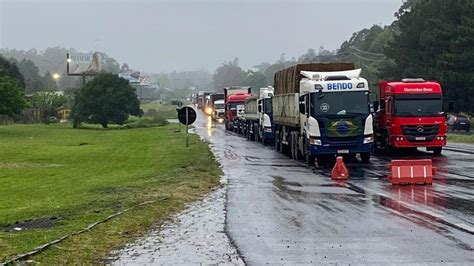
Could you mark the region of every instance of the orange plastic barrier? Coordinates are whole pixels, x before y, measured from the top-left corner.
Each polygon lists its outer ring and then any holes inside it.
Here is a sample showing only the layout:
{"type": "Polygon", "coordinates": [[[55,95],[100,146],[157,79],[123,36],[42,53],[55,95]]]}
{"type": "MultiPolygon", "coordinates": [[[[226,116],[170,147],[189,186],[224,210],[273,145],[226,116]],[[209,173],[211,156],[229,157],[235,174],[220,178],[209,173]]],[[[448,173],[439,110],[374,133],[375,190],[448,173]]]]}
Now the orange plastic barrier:
{"type": "Polygon", "coordinates": [[[432,159],[423,159],[421,160],[392,160],[390,164],[391,172],[390,178],[393,185],[406,184],[432,184],[432,177],[435,173],[435,169],[432,165],[432,159]]]}
{"type": "Polygon", "coordinates": [[[347,180],[349,177],[349,173],[347,168],[343,160],[343,156],[339,156],[336,158],[336,162],[331,172],[331,175],[332,179],[337,180],[347,180]]]}

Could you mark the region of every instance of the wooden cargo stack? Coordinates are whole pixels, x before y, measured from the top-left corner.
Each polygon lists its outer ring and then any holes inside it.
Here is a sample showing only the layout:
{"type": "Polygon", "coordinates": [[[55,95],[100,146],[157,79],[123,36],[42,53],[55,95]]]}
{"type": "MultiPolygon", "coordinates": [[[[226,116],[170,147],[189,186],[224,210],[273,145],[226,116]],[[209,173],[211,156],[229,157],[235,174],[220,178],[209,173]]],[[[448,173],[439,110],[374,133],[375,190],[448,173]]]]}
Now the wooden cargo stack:
{"type": "Polygon", "coordinates": [[[303,77],[299,72],[303,71],[323,72],[353,70],[356,66],[352,63],[312,63],[310,64],[298,64],[294,66],[281,70],[276,73],[274,77],[274,86],[273,84],[275,90],[274,94],[277,95],[292,93],[299,93],[299,82],[303,77]]]}

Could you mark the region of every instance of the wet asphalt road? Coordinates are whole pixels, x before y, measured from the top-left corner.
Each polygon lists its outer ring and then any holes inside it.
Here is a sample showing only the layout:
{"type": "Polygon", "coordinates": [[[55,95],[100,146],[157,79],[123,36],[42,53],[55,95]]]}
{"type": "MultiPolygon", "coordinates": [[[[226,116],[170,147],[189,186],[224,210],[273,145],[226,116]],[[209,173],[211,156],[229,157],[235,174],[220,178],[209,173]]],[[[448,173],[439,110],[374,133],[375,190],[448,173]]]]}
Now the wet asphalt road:
{"type": "Polygon", "coordinates": [[[319,169],[306,167],[304,163],[293,161],[269,147],[253,142],[225,130],[222,124],[216,124],[206,119],[201,115],[195,124],[199,134],[210,142],[229,182],[226,209],[227,213],[226,228],[227,234],[245,262],[252,265],[283,263],[288,264],[323,263],[362,264],[391,264],[448,263],[474,265],[474,145],[451,145],[443,152],[443,156],[435,157],[428,153],[418,152],[398,156],[398,158],[431,158],[438,171],[432,185],[402,186],[392,186],[387,178],[389,157],[374,156],[369,165],[358,162],[348,162],[350,177],[348,182],[335,182],[330,179],[330,166],[319,169]]]}

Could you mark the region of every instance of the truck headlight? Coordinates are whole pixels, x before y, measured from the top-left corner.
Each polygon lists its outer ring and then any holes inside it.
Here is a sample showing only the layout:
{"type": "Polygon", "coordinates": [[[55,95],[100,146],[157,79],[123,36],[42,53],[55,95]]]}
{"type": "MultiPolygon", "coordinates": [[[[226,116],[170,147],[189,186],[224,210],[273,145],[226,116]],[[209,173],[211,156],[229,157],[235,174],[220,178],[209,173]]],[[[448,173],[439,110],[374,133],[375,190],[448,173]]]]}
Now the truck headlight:
{"type": "Polygon", "coordinates": [[[314,145],[322,145],[321,139],[319,138],[314,137],[310,136],[309,143],[309,144],[314,145]]]}
{"type": "Polygon", "coordinates": [[[366,144],[372,143],[374,142],[374,138],[371,134],[370,136],[365,136],[364,139],[363,143],[366,144]]]}

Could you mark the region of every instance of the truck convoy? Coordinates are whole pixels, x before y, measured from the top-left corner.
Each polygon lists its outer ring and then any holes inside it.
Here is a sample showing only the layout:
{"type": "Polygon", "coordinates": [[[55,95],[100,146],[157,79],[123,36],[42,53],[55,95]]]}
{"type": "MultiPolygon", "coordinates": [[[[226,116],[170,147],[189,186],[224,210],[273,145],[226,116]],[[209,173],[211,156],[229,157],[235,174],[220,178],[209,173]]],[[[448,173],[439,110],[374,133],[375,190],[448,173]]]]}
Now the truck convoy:
{"type": "Polygon", "coordinates": [[[251,88],[249,87],[233,86],[235,87],[228,87],[224,88],[225,111],[225,115],[224,119],[225,125],[226,130],[231,130],[240,134],[241,130],[241,124],[244,118],[245,108],[245,100],[251,96],[251,88]]]}
{"type": "Polygon", "coordinates": [[[380,82],[380,93],[378,101],[374,102],[374,106],[377,110],[380,102],[380,110],[377,111],[374,120],[375,138],[376,148],[389,152],[398,148],[410,148],[425,147],[436,154],[441,154],[442,147],[446,145],[447,135],[446,120],[445,115],[442,110],[442,89],[439,83],[435,82],[428,82],[421,79],[405,79],[400,82],[390,82],[384,81],[380,82]]]}
{"type": "Polygon", "coordinates": [[[257,141],[262,141],[265,145],[270,143],[274,140],[272,118],[273,118],[272,107],[272,99],[274,92],[274,88],[270,86],[264,88],[260,88],[258,95],[250,97],[245,101],[245,111],[243,127],[242,131],[245,136],[249,139],[257,141]]]}
{"type": "Polygon", "coordinates": [[[276,73],[274,79],[275,96],[273,98],[273,116],[275,127],[275,146],[278,151],[290,154],[293,159],[304,157],[311,166],[316,160],[328,155],[345,154],[351,155],[360,154],[361,160],[365,162],[369,162],[371,152],[373,148],[373,120],[370,111],[369,90],[367,80],[360,77],[361,69],[354,69],[354,64],[348,63],[333,63],[329,64],[299,64],[276,73]]]}
{"type": "MultiPolygon", "coordinates": [[[[361,69],[356,69],[352,63],[333,63],[319,64],[299,64],[277,72],[274,77],[274,86],[260,89],[256,95],[251,95],[250,87],[232,87],[224,88],[224,113],[225,129],[244,134],[248,139],[268,143],[273,142],[276,149],[291,156],[295,160],[304,158],[310,165],[327,156],[332,158],[336,155],[360,156],[361,161],[368,162],[375,144],[377,149],[389,152],[395,149],[424,147],[438,155],[446,144],[446,119],[442,107],[442,89],[439,83],[425,81],[421,79],[408,79],[390,82],[384,81],[380,82],[380,93],[376,102],[370,102],[368,81],[361,77],[361,69]]],[[[215,101],[216,108],[220,102],[215,101]]]]}

